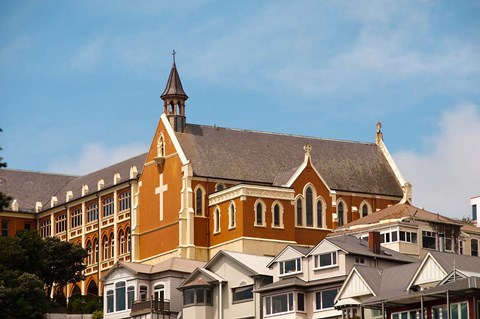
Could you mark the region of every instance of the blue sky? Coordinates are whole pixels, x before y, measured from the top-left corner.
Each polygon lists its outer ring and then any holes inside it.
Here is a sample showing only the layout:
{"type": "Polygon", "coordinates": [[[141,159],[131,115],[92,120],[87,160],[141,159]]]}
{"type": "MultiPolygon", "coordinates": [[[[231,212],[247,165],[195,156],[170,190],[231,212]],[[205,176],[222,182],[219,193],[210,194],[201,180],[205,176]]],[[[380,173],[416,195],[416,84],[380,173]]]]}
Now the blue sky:
{"type": "Polygon", "coordinates": [[[187,121],[192,123],[370,142],[374,141],[376,122],[382,121],[385,142],[405,177],[413,184],[414,204],[445,215],[459,217],[470,214],[469,198],[480,193],[480,1],[474,1],[124,1],[23,1],[0,0],[0,127],[4,132],[0,134],[1,155],[11,168],[77,174],[85,173],[146,151],[163,108],[159,96],[164,88],[172,60],[171,52],[175,48],[177,65],[185,89],[190,98],[187,102],[187,121]]]}

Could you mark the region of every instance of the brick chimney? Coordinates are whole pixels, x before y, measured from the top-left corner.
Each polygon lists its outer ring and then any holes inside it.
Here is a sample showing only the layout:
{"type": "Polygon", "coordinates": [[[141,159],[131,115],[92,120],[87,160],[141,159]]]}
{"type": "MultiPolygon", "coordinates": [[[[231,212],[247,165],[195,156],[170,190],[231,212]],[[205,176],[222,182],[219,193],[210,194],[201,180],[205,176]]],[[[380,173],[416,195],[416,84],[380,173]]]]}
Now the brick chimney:
{"type": "Polygon", "coordinates": [[[369,236],[368,240],[369,244],[369,250],[376,254],[380,254],[381,250],[380,245],[380,233],[377,231],[371,231],[370,233],[369,231],[369,236]]]}

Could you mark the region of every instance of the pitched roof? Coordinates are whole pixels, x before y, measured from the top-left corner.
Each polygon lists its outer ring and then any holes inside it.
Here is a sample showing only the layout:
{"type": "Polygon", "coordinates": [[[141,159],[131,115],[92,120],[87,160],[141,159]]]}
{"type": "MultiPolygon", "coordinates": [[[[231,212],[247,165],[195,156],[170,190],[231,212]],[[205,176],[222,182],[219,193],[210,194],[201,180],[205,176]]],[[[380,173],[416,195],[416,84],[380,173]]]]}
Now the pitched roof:
{"type": "Polygon", "coordinates": [[[382,272],[380,284],[377,291],[378,291],[377,295],[367,300],[365,303],[373,303],[381,300],[385,300],[389,298],[404,294],[406,290],[411,279],[420,265],[420,262],[391,267],[383,269],[382,272]]]}
{"type": "Polygon", "coordinates": [[[267,268],[267,264],[272,260],[272,257],[256,255],[232,251],[220,250],[205,266],[207,269],[222,255],[234,260],[242,265],[251,271],[253,275],[273,276],[273,270],[267,268]]]}
{"type": "Polygon", "coordinates": [[[354,267],[356,270],[365,281],[370,288],[372,289],[374,294],[377,294],[380,288],[382,274],[382,270],[377,268],[371,267],[355,265],[354,267]]]}
{"type": "MultiPolygon", "coordinates": [[[[58,201],[57,205],[65,203],[67,191],[73,191],[73,196],[72,200],[82,197],[82,193],[81,192],[83,185],[88,185],[90,192],[88,193],[93,193],[97,191],[98,182],[101,178],[105,181],[104,189],[114,185],[114,175],[119,172],[121,179],[116,183],[118,184],[130,180],[130,170],[132,166],[136,166],[139,173],[140,173],[144,165],[147,153],[144,153],[112,165],[91,173],[71,179],[68,183],[65,184],[55,193],[49,196],[57,196],[58,201]]],[[[49,208],[49,202],[50,198],[48,198],[48,202],[44,203],[44,209],[49,208]]]]}
{"type": "Polygon", "coordinates": [[[345,251],[349,253],[359,255],[379,258],[398,261],[408,263],[414,262],[418,262],[418,259],[381,246],[381,254],[376,254],[368,249],[368,241],[361,239],[351,235],[339,235],[341,236],[330,237],[326,237],[325,240],[335,245],[345,251]]]}
{"type": "Polygon", "coordinates": [[[277,181],[288,181],[287,172],[293,173],[304,161],[304,147],[306,143],[312,145],[311,158],[314,166],[331,189],[396,196],[401,197],[403,193],[400,185],[392,169],[381,151],[375,143],[367,143],[322,139],[318,138],[223,128],[217,127],[188,124],[184,132],[175,132],[176,136],[179,141],[186,156],[192,163],[194,176],[199,176],[235,180],[241,180],[272,185],[277,181]]]}
{"type": "Polygon", "coordinates": [[[336,230],[341,231],[351,230],[352,226],[376,224],[381,221],[385,222],[389,220],[396,221],[410,220],[413,219],[434,222],[439,222],[459,225],[463,225],[462,223],[441,215],[437,213],[433,213],[406,203],[401,204],[396,204],[351,222],[336,230]]]}
{"type": "Polygon", "coordinates": [[[76,176],[58,174],[46,173],[9,169],[0,169],[0,191],[18,201],[20,212],[28,212],[35,213],[35,205],[37,201],[41,201],[43,205],[50,200],[51,196],[57,192],[64,185],[76,178],[76,176]]]}
{"type": "Polygon", "coordinates": [[[176,96],[183,96],[187,99],[189,98],[188,97],[183,89],[179,75],[176,66],[175,61],[172,66],[168,80],[164,91],[161,95],[162,99],[167,96],[171,95],[176,96]]]}
{"type": "Polygon", "coordinates": [[[103,280],[118,268],[124,268],[128,269],[131,273],[136,274],[144,274],[151,275],[156,274],[167,271],[174,271],[186,273],[192,273],[196,268],[204,266],[205,262],[201,261],[181,258],[173,257],[166,260],[153,265],[130,262],[119,261],[103,276],[103,280]]]}
{"type": "Polygon", "coordinates": [[[452,254],[454,253],[435,251],[433,250],[429,252],[432,256],[440,265],[444,270],[448,273],[454,269],[460,270],[466,272],[473,272],[477,273],[480,272],[480,258],[476,256],[472,256],[459,254],[452,254]]]}

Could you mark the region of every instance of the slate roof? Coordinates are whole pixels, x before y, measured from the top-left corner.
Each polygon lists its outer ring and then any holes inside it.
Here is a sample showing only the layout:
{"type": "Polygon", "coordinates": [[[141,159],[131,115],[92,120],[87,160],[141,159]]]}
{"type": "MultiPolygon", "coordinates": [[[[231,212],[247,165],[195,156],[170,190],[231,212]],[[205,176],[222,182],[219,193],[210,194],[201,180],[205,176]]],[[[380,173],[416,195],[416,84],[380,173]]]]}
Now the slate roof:
{"type": "Polygon", "coordinates": [[[373,257],[385,259],[398,261],[407,263],[418,262],[418,259],[384,247],[381,247],[381,254],[376,254],[368,249],[368,241],[361,239],[351,235],[339,235],[341,236],[329,237],[324,239],[328,241],[351,254],[373,257]]]}
{"type": "Polygon", "coordinates": [[[304,149],[305,144],[310,144],[312,148],[311,155],[313,164],[327,184],[331,189],[365,193],[388,195],[401,197],[403,193],[400,185],[391,167],[376,144],[346,141],[332,140],[309,137],[241,130],[191,124],[187,124],[185,131],[175,133],[187,158],[192,162],[194,176],[246,181],[271,185],[276,185],[280,182],[284,183],[303,162],[305,154],[304,149]]]}
{"type": "Polygon", "coordinates": [[[442,252],[433,250],[429,252],[432,256],[440,265],[444,270],[448,273],[454,269],[469,272],[480,273],[480,257],[467,255],[455,254],[447,252],[442,252]]]}
{"type": "Polygon", "coordinates": [[[374,294],[377,294],[380,288],[381,281],[382,275],[382,270],[377,268],[365,266],[356,265],[354,267],[365,281],[367,282],[368,286],[372,289],[374,294]]]}
{"type": "Polygon", "coordinates": [[[97,191],[98,181],[103,178],[105,184],[103,189],[110,187],[114,185],[114,174],[119,173],[121,178],[117,184],[130,180],[130,170],[131,166],[136,166],[139,174],[141,173],[146,157],[147,153],[145,153],[131,158],[115,164],[99,170],[76,178],[71,180],[62,187],[55,193],[50,195],[46,202],[42,202],[45,209],[50,207],[50,196],[57,196],[58,201],[57,206],[65,202],[67,191],[73,191],[73,200],[80,198],[82,194],[81,192],[83,185],[88,185],[89,193],[93,193],[97,191]]]}
{"type": "MultiPolygon", "coordinates": [[[[44,205],[46,201],[49,201],[52,195],[69,182],[76,178],[76,176],[58,174],[46,173],[9,169],[0,169],[0,191],[18,201],[19,205],[19,211],[22,212],[35,213],[35,203],[40,200],[44,205]]],[[[10,206],[5,210],[11,210],[10,206]]]]}
{"type": "MultiPolygon", "coordinates": [[[[398,266],[390,267],[386,268],[382,270],[380,285],[378,286],[377,295],[371,298],[364,302],[366,304],[374,303],[381,300],[385,300],[406,293],[406,289],[411,279],[417,270],[421,263],[417,262],[398,266]]],[[[372,281],[368,281],[368,285],[369,284],[375,285],[376,279],[372,281]]]]}
{"type": "Polygon", "coordinates": [[[364,225],[370,225],[377,224],[381,221],[394,220],[408,220],[412,219],[435,222],[439,222],[459,225],[463,225],[462,223],[436,213],[430,212],[421,208],[416,207],[405,202],[404,204],[396,204],[353,221],[341,227],[336,229],[336,232],[341,232],[347,230],[353,226],[364,225]]]}
{"type": "Polygon", "coordinates": [[[43,173],[19,170],[5,169],[0,169],[0,191],[19,201],[19,211],[35,213],[35,202],[40,201],[43,205],[43,209],[50,209],[50,201],[52,196],[57,196],[58,201],[57,205],[65,203],[67,191],[73,191],[73,196],[72,200],[82,197],[82,189],[83,185],[88,185],[90,194],[97,191],[97,184],[100,179],[104,179],[105,184],[104,189],[114,185],[114,174],[119,173],[121,178],[118,184],[130,180],[130,170],[131,166],[136,166],[139,173],[142,171],[145,160],[147,154],[145,153],[134,157],[99,170],[82,176],[77,176],[47,173],[43,173]]]}

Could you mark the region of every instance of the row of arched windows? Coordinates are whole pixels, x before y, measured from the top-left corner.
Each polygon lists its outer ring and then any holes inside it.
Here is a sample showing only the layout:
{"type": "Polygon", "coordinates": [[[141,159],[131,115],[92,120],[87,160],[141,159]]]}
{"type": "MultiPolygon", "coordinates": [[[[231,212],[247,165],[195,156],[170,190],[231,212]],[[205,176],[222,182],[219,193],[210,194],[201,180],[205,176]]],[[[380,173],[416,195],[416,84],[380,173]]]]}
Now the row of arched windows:
{"type": "MultiPolygon", "coordinates": [[[[103,246],[102,260],[106,260],[114,257],[115,253],[115,246],[117,246],[117,254],[122,255],[131,252],[131,240],[130,229],[126,228],[125,232],[123,229],[118,232],[117,240],[115,242],[114,234],[112,233],[108,236],[104,235],[102,239],[102,248],[103,246]]],[[[97,237],[92,240],[87,240],[86,246],[88,254],[87,259],[87,265],[96,264],[99,260],[99,243],[97,237]]]]}

